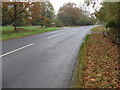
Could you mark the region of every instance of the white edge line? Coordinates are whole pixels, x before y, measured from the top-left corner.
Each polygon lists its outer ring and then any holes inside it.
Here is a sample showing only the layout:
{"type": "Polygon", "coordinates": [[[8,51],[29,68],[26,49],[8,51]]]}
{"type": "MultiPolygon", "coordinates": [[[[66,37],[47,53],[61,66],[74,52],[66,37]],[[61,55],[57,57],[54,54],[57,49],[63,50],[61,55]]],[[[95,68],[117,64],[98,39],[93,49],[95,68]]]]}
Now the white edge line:
{"type": "Polygon", "coordinates": [[[35,43],[31,43],[31,44],[24,46],[20,48],[14,50],[6,53],[2,55],[0,55],[0,57],[3,57],[10,54],[23,49],[29,47],[33,45],[35,43]]]}
{"type": "Polygon", "coordinates": [[[56,37],[64,33],[59,33],[61,34],[58,34],[48,37],[48,39],[56,37]]]}

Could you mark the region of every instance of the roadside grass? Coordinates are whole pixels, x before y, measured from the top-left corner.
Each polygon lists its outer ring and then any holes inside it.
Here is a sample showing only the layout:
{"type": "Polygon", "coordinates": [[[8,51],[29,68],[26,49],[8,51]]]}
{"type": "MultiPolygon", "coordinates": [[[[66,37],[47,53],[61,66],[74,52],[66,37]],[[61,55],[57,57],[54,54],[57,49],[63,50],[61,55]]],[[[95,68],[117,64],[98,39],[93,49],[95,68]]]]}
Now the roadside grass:
{"type": "Polygon", "coordinates": [[[92,29],[90,29],[94,32],[107,32],[108,30],[103,26],[100,26],[96,27],[92,29]]]}
{"type": "Polygon", "coordinates": [[[78,27],[82,27],[80,26],[64,26],[64,28],[69,28],[78,27]]]}
{"type": "Polygon", "coordinates": [[[14,27],[12,27],[8,26],[10,27],[6,26],[7,27],[4,26],[0,28],[3,28],[1,29],[2,31],[2,38],[1,36],[0,41],[3,40],[7,40],[16,38],[30,35],[37,34],[41,33],[46,32],[57,30],[60,30],[60,28],[54,27],[43,28],[36,26],[32,27],[34,26],[28,27],[18,27],[19,31],[20,32],[14,32],[13,28],[14,30],[14,27]]]}
{"type": "Polygon", "coordinates": [[[73,88],[83,88],[83,83],[84,73],[83,69],[86,67],[86,63],[87,61],[85,57],[87,56],[87,50],[86,46],[87,48],[87,43],[89,40],[91,36],[90,34],[86,36],[85,42],[83,42],[83,44],[81,46],[79,53],[77,57],[77,61],[74,72],[73,73],[72,82],[70,87],[73,88]]]}
{"type": "MultiPolygon", "coordinates": [[[[71,86],[71,88],[120,88],[119,71],[120,73],[119,66],[120,66],[119,59],[120,55],[119,54],[119,50],[118,46],[111,42],[111,40],[107,38],[102,34],[104,33],[94,33],[94,32],[89,36],[91,37],[87,36],[86,40],[81,47],[78,58],[77,59],[78,64],[77,64],[75,69],[74,71],[73,78],[71,86]]],[[[100,29],[105,28],[103,27],[97,27],[93,29],[98,32],[101,31],[105,31],[100,29]]]]}

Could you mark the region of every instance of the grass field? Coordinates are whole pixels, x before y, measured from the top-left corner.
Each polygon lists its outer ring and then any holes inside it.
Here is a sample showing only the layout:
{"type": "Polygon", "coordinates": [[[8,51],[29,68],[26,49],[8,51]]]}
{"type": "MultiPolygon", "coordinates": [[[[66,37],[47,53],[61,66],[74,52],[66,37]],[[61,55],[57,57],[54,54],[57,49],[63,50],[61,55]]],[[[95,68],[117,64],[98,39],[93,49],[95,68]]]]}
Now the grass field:
{"type": "Polygon", "coordinates": [[[14,27],[6,26],[7,27],[4,26],[2,27],[0,27],[1,28],[3,29],[1,29],[0,30],[2,30],[2,38],[1,36],[0,41],[3,40],[7,40],[16,38],[26,36],[40,33],[45,32],[53,31],[56,30],[60,30],[60,28],[54,27],[43,28],[36,26],[32,27],[34,26],[28,27],[18,27],[20,30],[20,32],[14,32],[14,27]]]}

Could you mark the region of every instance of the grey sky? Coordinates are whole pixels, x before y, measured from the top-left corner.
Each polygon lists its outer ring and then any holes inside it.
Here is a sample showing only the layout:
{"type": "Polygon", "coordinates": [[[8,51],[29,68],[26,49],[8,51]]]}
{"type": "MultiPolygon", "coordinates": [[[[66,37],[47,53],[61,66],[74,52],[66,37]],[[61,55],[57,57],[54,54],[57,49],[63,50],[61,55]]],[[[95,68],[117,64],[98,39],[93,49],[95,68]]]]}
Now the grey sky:
{"type": "Polygon", "coordinates": [[[53,5],[56,12],[58,11],[60,7],[64,5],[64,3],[71,2],[76,3],[74,4],[80,5],[80,3],[84,3],[84,0],[50,0],[50,1],[53,5]]]}
{"type": "MultiPolygon", "coordinates": [[[[77,4],[78,7],[82,6],[84,4],[84,0],[29,0],[31,1],[35,1],[39,2],[42,1],[40,2],[45,1],[50,1],[52,4],[55,10],[55,13],[57,13],[60,7],[62,7],[65,3],[70,2],[77,4]]],[[[93,11],[95,10],[91,7],[93,6],[89,6],[88,8],[87,6],[87,11],[89,11],[91,13],[95,12],[93,11]]],[[[30,1],[28,0],[14,0],[16,1],[30,1]]],[[[99,2],[97,3],[101,2],[101,0],[96,0],[99,2]]],[[[4,1],[10,1],[8,0],[1,0],[4,1]]],[[[100,6],[98,5],[100,4],[96,5],[96,6],[100,6]]],[[[9,0],[12,1],[13,1],[13,0],[9,0]]],[[[107,1],[108,0],[106,0],[106,1],[107,1]]]]}
{"type": "MultiPolygon", "coordinates": [[[[50,0],[51,4],[52,3],[56,13],[58,12],[56,11],[58,11],[60,7],[64,5],[64,3],[71,2],[77,4],[78,8],[79,7],[84,4],[84,0],[50,0]]],[[[91,13],[93,13],[94,12],[94,8],[93,10],[92,6],[88,6],[90,7],[87,7],[87,10],[91,13]]],[[[98,0],[98,4],[95,6],[99,6],[99,4],[101,1],[102,0],[98,0]]]]}

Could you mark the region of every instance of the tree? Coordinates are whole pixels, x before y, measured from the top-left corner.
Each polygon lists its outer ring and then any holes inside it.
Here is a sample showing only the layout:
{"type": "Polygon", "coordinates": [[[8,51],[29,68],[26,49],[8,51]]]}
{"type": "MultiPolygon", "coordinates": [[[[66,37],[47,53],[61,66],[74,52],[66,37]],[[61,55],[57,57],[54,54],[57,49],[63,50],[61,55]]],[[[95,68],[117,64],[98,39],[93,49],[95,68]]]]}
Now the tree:
{"type": "Polygon", "coordinates": [[[84,0],[84,1],[87,5],[88,7],[91,3],[93,7],[94,8],[96,4],[98,1],[99,0],[84,0]]]}
{"type": "Polygon", "coordinates": [[[99,20],[104,22],[106,26],[106,28],[109,28],[109,34],[112,39],[119,41],[120,44],[120,2],[104,2],[102,5],[102,6],[99,11],[98,10],[95,14],[96,16],[99,20]]]}
{"type": "Polygon", "coordinates": [[[50,27],[52,23],[50,22],[52,22],[51,19],[47,18],[45,18],[43,22],[45,23],[43,24],[47,27],[50,27]]]}
{"type": "Polygon", "coordinates": [[[54,14],[54,10],[52,4],[49,2],[43,2],[37,3],[39,2],[33,2],[31,5],[30,9],[31,17],[31,21],[32,25],[39,25],[43,26],[46,25],[46,19],[48,22],[48,18],[51,22],[51,18],[52,19],[54,14]]]}
{"type": "Polygon", "coordinates": [[[32,25],[40,25],[40,21],[45,17],[43,16],[42,15],[43,12],[42,11],[41,3],[36,2],[32,2],[31,5],[30,10],[29,8],[30,16],[30,20],[32,25]]]}
{"type": "Polygon", "coordinates": [[[60,8],[58,14],[58,18],[66,25],[77,25],[79,21],[78,21],[80,18],[81,14],[82,14],[80,9],[75,5],[77,4],[71,3],[70,2],[65,4],[64,3],[63,7],[60,8]]]}
{"type": "Polygon", "coordinates": [[[63,24],[58,18],[54,18],[53,21],[54,25],[57,27],[62,27],[63,25],[63,24]]]}
{"type": "Polygon", "coordinates": [[[116,2],[112,3],[108,2],[104,2],[102,5],[102,6],[99,11],[98,10],[95,14],[98,19],[106,23],[106,25],[112,28],[113,26],[113,28],[118,27],[120,26],[119,24],[118,26],[120,19],[120,2],[116,2]],[[112,25],[107,25],[110,24],[112,25]]]}
{"type": "Polygon", "coordinates": [[[52,19],[54,14],[54,9],[51,3],[49,2],[41,2],[42,12],[42,16],[45,16],[47,18],[52,19]]]}
{"type": "Polygon", "coordinates": [[[44,26],[49,26],[50,25],[51,27],[53,17],[54,15],[54,9],[51,3],[49,2],[41,2],[42,12],[42,14],[40,14],[44,17],[41,19],[41,25],[43,26],[46,25],[44,26]],[[46,24],[46,22],[49,22],[49,25],[46,24]]]}
{"type": "Polygon", "coordinates": [[[39,25],[44,26],[44,21],[47,21],[43,19],[46,19],[46,17],[48,21],[48,19],[52,19],[54,14],[54,10],[52,4],[49,2],[3,2],[2,5],[2,25],[14,25],[15,29],[16,32],[17,30],[17,26],[29,25],[30,24],[35,25],[39,25]]]}
{"type": "Polygon", "coordinates": [[[93,18],[92,18],[85,13],[82,9],[76,6],[76,4],[72,3],[69,2],[69,3],[64,4],[63,7],[60,8],[58,14],[58,18],[63,24],[68,26],[69,25],[88,25],[93,24],[93,18]]]}
{"type": "Polygon", "coordinates": [[[29,10],[27,10],[30,5],[30,3],[28,2],[2,2],[2,11],[3,9],[2,13],[2,17],[3,21],[7,21],[8,19],[8,23],[12,23],[13,22],[14,23],[15,31],[17,31],[17,20],[19,20],[22,14],[23,16],[24,14],[25,13],[29,10]]]}

